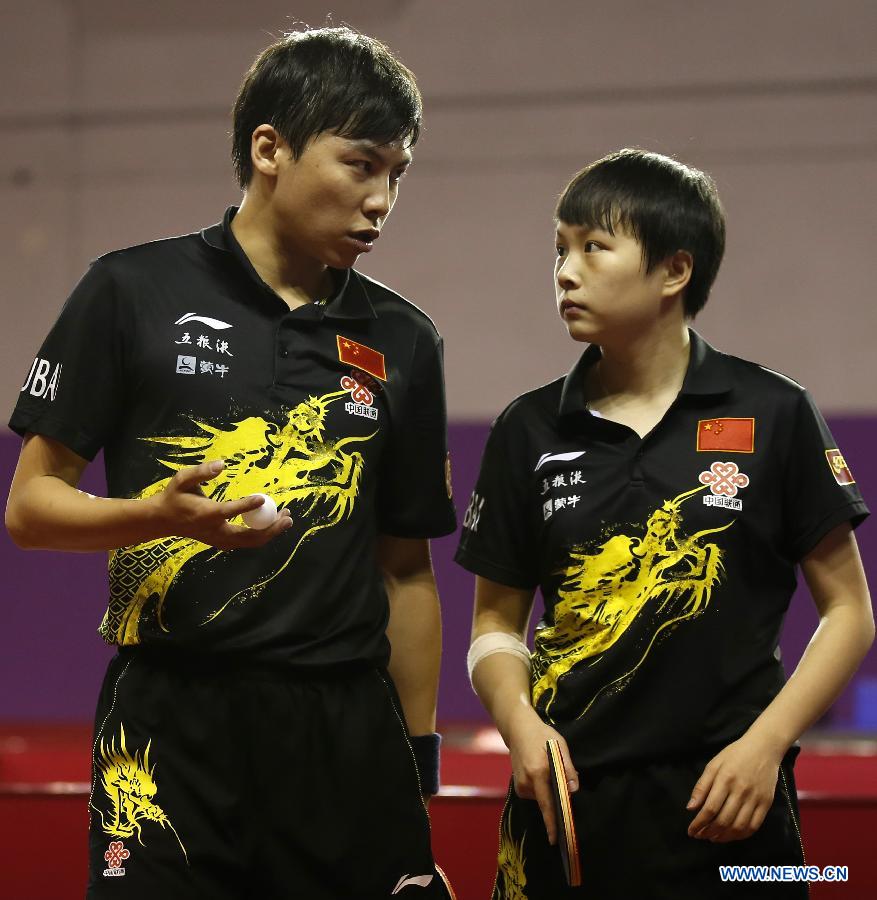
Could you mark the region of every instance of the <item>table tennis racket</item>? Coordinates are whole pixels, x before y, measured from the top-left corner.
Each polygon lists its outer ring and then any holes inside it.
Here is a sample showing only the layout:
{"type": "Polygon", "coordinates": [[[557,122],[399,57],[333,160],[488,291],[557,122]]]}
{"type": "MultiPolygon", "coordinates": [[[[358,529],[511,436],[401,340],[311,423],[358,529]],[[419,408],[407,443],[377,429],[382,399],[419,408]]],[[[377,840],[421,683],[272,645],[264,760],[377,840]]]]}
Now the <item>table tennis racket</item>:
{"type": "Polygon", "coordinates": [[[551,785],[558,839],[557,841],[567,882],[572,887],[581,886],[581,870],[578,844],[573,817],[569,789],[559,743],[556,739],[546,741],[546,747],[549,765],[549,776],[551,785]]]}

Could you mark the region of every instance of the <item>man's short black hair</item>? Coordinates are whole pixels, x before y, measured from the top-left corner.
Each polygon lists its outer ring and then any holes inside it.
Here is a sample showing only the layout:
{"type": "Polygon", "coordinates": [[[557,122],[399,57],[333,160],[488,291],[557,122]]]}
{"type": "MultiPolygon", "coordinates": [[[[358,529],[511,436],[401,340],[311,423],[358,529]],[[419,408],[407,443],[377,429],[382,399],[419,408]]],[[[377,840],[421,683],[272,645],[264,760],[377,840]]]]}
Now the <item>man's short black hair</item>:
{"type": "Polygon", "coordinates": [[[245,77],[233,109],[233,163],[240,186],[246,188],[252,177],[251,136],[259,125],[268,124],[274,127],[289,145],[296,160],[300,157],[311,140],[326,130],[353,140],[366,139],[381,145],[404,139],[412,147],[419,136],[422,118],[422,101],[414,76],[382,42],[345,27],[332,27],[290,33],[264,50],[256,59],[245,77]]]}
{"type": "Polygon", "coordinates": [[[570,225],[599,228],[613,234],[618,227],[635,237],[642,247],[644,264],[647,272],[680,249],[689,252],[693,259],[692,277],[684,292],[684,312],[692,319],[705,305],[722,260],[725,244],[725,218],[714,181],[706,174],[667,156],[638,149],[623,149],[594,162],[577,173],[561,194],[555,213],[556,219],[570,225]]]}

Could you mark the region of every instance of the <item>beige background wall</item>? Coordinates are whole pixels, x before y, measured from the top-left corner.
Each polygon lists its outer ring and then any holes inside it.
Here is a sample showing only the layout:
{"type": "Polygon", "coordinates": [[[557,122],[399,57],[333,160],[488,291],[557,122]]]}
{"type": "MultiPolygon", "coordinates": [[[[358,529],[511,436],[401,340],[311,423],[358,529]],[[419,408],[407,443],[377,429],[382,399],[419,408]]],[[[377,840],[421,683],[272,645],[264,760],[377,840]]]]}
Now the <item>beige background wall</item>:
{"type": "Polygon", "coordinates": [[[808,384],[825,410],[874,413],[877,255],[873,247],[877,181],[877,4],[864,0],[749,0],[700,2],[621,0],[609,4],[407,0],[247,2],[84,0],[0,0],[0,408],[8,413],[40,341],[88,260],[112,248],[202,227],[238,198],[228,159],[228,111],[243,72],[261,47],[296,19],[323,25],[327,12],[385,40],[417,74],[426,100],[426,130],[385,237],[364,268],[428,309],[446,337],[450,412],[457,419],[489,418],[515,394],[565,371],[577,353],[553,312],[551,211],[555,197],[571,173],[595,156],[632,143],[678,155],[715,175],[728,211],[730,232],[726,261],[699,327],[709,339],[732,352],[762,361],[808,384]]]}

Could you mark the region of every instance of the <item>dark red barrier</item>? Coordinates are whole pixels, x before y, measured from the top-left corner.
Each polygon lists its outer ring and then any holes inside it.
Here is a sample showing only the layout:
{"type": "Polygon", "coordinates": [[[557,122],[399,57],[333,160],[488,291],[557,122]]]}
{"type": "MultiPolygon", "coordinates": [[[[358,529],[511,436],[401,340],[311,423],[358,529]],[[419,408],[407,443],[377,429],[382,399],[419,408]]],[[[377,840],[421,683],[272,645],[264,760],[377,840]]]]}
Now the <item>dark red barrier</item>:
{"type": "MultiPolygon", "coordinates": [[[[17,900],[65,900],[84,896],[88,785],[68,784],[0,787],[0,872],[2,876],[2,896],[17,900]]],[[[801,799],[802,821],[809,865],[848,865],[850,876],[847,884],[813,884],[812,900],[872,900],[877,894],[877,867],[874,856],[874,835],[877,830],[877,798],[810,796],[804,793],[801,799]]],[[[498,791],[456,787],[449,787],[430,804],[436,858],[453,883],[459,900],[488,900],[493,884],[499,818],[505,795],[498,791]]]]}
{"type": "MultiPolygon", "coordinates": [[[[83,897],[86,874],[86,848],[90,734],[89,725],[23,725],[0,725],[0,898],[14,900],[64,900],[83,897]]],[[[862,752],[872,746],[863,743],[831,745],[830,752],[804,751],[796,764],[796,776],[801,793],[802,822],[808,865],[850,867],[848,883],[813,885],[812,900],[873,900],[877,895],[877,857],[873,835],[877,834],[877,756],[862,752]]],[[[459,900],[488,900],[493,885],[499,821],[509,774],[509,757],[500,751],[497,735],[448,728],[443,763],[444,790],[430,804],[436,859],[453,882],[459,900]]]]}

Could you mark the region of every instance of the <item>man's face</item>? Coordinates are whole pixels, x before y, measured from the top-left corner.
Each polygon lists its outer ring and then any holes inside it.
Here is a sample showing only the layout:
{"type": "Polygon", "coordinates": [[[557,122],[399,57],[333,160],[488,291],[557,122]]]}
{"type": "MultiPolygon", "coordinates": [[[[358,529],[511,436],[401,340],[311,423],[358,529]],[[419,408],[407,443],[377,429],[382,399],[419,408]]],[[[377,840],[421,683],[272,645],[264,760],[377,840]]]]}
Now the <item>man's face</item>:
{"type": "Polygon", "coordinates": [[[279,150],[277,180],[273,200],[279,236],[283,244],[325,265],[337,268],[352,267],[361,253],[370,252],[398,196],[399,184],[412,158],[405,141],[379,146],[368,140],[350,140],[325,131],[312,141],[297,161],[285,143],[279,150]]]}
{"type": "Polygon", "coordinates": [[[665,268],[659,264],[650,274],[645,272],[640,242],[620,228],[613,235],[603,230],[558,222],[556,236],[557,257],[554,272],[558,311],[572,338],[578,341],[601,343],[608,341],[633,338],[647,329],[660,313],[665,268]]]}

